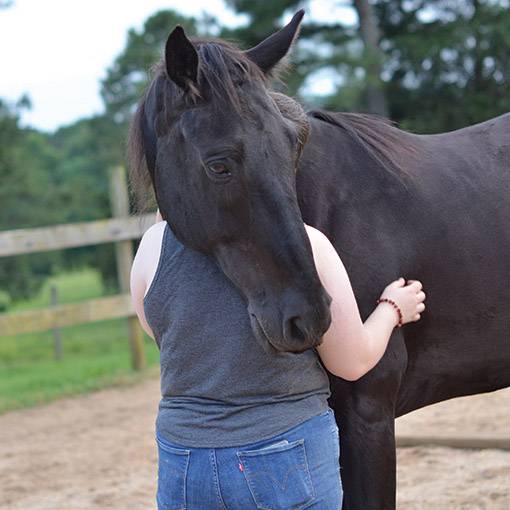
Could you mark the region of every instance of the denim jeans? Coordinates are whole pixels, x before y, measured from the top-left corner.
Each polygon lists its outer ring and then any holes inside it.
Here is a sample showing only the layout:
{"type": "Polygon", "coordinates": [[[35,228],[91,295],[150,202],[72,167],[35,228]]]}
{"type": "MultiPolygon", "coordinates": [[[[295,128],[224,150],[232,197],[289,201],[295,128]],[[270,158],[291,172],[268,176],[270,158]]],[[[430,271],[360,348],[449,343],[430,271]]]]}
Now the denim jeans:
{"type": "Polygon", "coordinates": [[[305,422],[289,431],[263,442],[240,447],[211,449],[201,448],[188,448],[172,444],[157,434],[159,457],[158,488],[157,496],[158,510],[294,510],[303,509],[326,510],[340,510],[343,497],[339,466],[339,442],[338,429],[331,410],[305,422]]]}

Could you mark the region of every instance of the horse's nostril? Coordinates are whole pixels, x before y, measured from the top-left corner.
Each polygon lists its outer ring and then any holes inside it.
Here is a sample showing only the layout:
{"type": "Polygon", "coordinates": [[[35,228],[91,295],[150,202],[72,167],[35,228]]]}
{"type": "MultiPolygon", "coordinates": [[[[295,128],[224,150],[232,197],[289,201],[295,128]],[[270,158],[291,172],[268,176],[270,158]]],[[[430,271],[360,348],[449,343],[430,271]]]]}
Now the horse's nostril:
{"type": "Polygon", "coordinates": [[[290,334],[290,339],[293,343],[302,344],[306,342],[306,336],[302,330],[299,325],[300,319],[299,317],[292,317],[288,322],[288,329],[286,329],[290,334]]]}

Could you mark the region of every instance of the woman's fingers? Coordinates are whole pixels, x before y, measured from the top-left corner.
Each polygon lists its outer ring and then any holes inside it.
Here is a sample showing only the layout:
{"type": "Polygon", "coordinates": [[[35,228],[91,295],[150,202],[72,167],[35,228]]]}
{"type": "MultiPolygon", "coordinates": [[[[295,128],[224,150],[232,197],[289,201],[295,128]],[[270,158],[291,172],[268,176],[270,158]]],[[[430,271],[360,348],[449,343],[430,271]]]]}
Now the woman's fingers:
{"type": "Polygon", "coordinates": [[[405,279],[401,277],[400,278],[391,283],[388,287],[400,288],[405,286],[405,279]]]}
{"type": "Polygon", "coordinates": [[[416,280],[408,280],[407,285],[408,283],[408,286],[417,292],[421,291],[421,290],[423,287],[422,283],[420,281],[416,280]]]}

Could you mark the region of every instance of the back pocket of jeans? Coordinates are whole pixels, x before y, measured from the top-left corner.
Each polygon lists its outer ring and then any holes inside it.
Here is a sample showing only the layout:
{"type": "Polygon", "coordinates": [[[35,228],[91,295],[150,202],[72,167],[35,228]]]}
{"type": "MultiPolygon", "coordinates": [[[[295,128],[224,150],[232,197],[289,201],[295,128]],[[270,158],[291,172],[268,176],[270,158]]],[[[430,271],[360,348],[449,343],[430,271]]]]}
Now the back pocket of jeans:
{"type": "Polygon", "coordinates": [[[304,440],[254,451],[238,452],[239,461],[247,483],[258,508],[264,510],[296,510],[311,502],[315,498],[307,461],[304,440]]]}
{"type": "Polygon", "coordinates": [[[157,438],[159,458],[158,471],[158,485],[157,494],[158,508],[166,510],[186,510],[186,480],[190,454],[189,450],[174,448],[157,438]]]}

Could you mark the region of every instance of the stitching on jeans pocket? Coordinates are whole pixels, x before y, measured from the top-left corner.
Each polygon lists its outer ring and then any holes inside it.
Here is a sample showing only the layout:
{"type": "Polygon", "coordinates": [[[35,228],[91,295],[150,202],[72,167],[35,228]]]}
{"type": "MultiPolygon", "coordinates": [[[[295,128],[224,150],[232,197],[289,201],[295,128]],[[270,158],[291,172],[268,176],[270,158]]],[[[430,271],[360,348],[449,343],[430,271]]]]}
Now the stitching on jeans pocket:
{"type": "Polygon", "coordinates": [[[253,451],[237,452],[238,457],[243,467],[243,472],[251,493],[258,508],[262,510],[298,510],[312,501],[315,497],[307,460],[304,439],[287,444],[277,445],[271,448],[253,451]]]}
{"type": "Polygon", "coordinates": [[[186,480],[190,454],[189,450],[174,448],[166,444],[157,437],[159,455],[158,470],[158,483],[157,496],[158,508],[165,510],[186,510],[186,480]]]}

